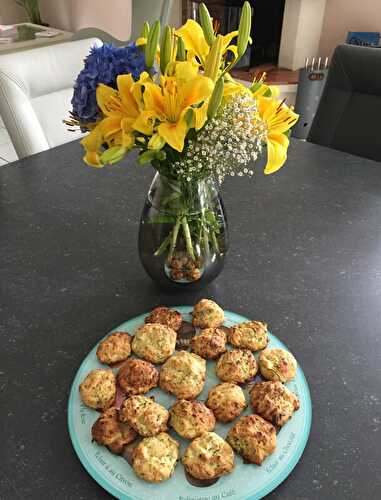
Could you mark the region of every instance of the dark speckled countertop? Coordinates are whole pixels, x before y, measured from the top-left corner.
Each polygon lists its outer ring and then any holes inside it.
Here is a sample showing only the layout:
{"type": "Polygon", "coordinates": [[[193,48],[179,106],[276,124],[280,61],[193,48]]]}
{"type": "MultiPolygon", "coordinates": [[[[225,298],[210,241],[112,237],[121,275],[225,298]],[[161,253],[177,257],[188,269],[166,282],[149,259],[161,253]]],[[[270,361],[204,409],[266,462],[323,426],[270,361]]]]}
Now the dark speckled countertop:
{"type": "Polygon", "coordinates": [[[152,173],[149,168],[136,166],[133,156],[126,165],[96,170],[82,165],[80,144],[71,143],[0,168],[0,488],[0,499],[100,499],[109,497],[84,470],[71,447],[66,424],[67,399],[73,377],[83,357],[103,334],[127,319],[161,304],[193,304],[202,297],[212,297],[225,308],[269,323],[273,332],[295,353],[309,381],[313,403],[313,422],[310,438],[302,459],[289,477],[268,498],[291,499],[381,499],[381,164],[295,140],[290,149],[288,165],[276,175],[265,177],[259,171],[253,180],[235,178],[226,182],[223,192],[230,224],[231,250],[221,277],[202,292],[180,295],[166,294],[155,288],[140,266],[136,247],[139,217],[152,173]]]}

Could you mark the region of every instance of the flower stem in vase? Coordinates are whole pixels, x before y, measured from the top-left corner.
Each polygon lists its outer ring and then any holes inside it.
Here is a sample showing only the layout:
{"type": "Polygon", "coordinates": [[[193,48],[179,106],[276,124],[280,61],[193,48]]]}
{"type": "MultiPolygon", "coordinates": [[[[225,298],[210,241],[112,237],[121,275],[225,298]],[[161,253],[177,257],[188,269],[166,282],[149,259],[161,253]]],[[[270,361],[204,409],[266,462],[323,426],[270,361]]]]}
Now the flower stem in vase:
{"type": "Polygon", "coordinates": [[[183,216],[182,221],[182,226],[184,234],[186,245],[187,251],[189,255],[193,261],[195,260],[195,256],[189,227],[188,223],[187,218],[186,216],[183,216]]]}
{"type": "Polygon", "coordinates": [[[206,226],[204,221],[202,224],[203,240],[203,244],[205,251],[205,252],[208,256],[210,254],[209,237],[208,231],[206,226]]]}
{"type": "Polygon", "coordinates": [[[170,234],[171,238],[171,242],[169,251],[167,259],[169,263],[170,262],[171,262],[176,245],[178,236],[178,234],[181,222],[181,218],[179,215],[176,219],[176,222],[174,227],[171,233],[170,234]]]}
{"type": "Polygon", "coordinates": [[[212,229],[211,234],[212,242],[214,250],[218,253],[219,253],[219,247],[215,231],[213,230],[212,229]]]}
{"type": "Polygon", "coordinates": [[[165,238],[161,244],[154,253],[154,257],[158,257],[165,251],[171,240],[173,231],[172,230],[166,238],[165,238]]]}

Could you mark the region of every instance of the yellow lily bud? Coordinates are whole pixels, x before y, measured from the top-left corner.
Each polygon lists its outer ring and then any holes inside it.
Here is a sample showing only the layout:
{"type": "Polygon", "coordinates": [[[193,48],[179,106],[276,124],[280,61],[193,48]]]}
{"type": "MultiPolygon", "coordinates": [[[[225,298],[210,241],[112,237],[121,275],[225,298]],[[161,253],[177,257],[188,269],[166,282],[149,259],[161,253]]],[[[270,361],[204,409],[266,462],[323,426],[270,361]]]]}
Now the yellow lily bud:
{"type": "Polygon", "coordinates": [[[152,27],[149,32],[147,43],[145,47],[145,58],[146,66],[149,70],[153,65],[158,43],[160,35],[160,22],[161,21],[157,20],[152,27]]]}
{"type": "Polygon", "coordinates": [[[208,10],[204,3],[200,3],[199,8],[199,16],[200,22],[204,35],[205,39],[209,46],[210,46],[214,43],[215,37],[211,18],[208,10]]]}
{"type": "Polygon", "coordinates": [[[220,106],[222,100],[224,88],[224,81],[222,77],[220,77],[217,81],[211,97],[208,106],[207,113],[208,119],[212,119],[216,114],[220,106]]]}
{"type": "Polygon", "coordinates": [[[168,26],[165,27],[164,33],[162,37],[160,49],[160,69],[162,74],[165,75],[167,65],[171,62],[173,49],[173,38],[171,28],[168,26]]]}
{"type": "Polygon", "coordinates": [[[217,79],[221,64],[223,49],[223,35],[218,35],[215,40],[206,59],[204,71],[204,75],[210,78],[214,81],[217,79]]]}
{"type": "Polygon", "coordinates": [[[183,40],[180,36],[178,39],[177,48],[177,54],[176,59],[179,61],[185,61],[186,59],[185,45],[183,40]]]}
{"type": "Polygon", "coordinates": [[[149,33],[150,29],[148,21],[144,22],[141,33],[141,37],[144,38],[148,38],[149,33]]]}
{"type": "Polygon", "coordinates": [[[239,31],[237,43],[237,49],[238,57],[242,57],[246,50],[249,40],[250,36],[252,15],[251,14],[251,7],[248,1],[245,1],[242,9],[239,26],[239,31]]]}

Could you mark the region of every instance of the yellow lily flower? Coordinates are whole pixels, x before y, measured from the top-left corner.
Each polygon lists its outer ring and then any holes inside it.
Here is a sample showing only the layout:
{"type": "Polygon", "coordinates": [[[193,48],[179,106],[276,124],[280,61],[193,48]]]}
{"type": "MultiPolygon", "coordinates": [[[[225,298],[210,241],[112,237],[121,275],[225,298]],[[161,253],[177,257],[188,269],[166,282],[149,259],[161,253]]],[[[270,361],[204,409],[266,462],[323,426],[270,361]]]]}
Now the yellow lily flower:
{"type": "MultiPolygon", "coordinates": [[[[203,66],[210,51],[210,47],[206,41],[204,35],[202,28],[196,21],[189,19],[184,25],[175,32],[176,35],[182,37],[185,47],[188,52],[188,60],[193,60],[196,55],[199,61],[203,66]]],[[[235,45],[230,45],[232,39],[238,35],[238,31],[234,31],[224,36],[223,35],[222,52],[224,54],[228,50],[232,51],[235,56],[237,55],[237,49],[235,45]]]]}
{"type": "Polygon", "coordinates": [[[281,168],[287,159],[287,151],[289,144],[289,140],[285,133],[295,124],[299,117],[293,110],[286,106],[283,101],[275,100],[264,97],[257,97],[259,116],[263,120],[267,127],[267,163],[264,172],[266,174],[270,174],[275,172],[281,168]]]}
{"type": "MultiPolygon", "coordinates": [[[[157,132],[161,137],[167,143],[174,149],[180,152],[183,150],[185,137],[188,130],[188,126],[185,115],[189,109],[196,110],[191,106],[203,103],[209,98],[213,90],[214,84],[210,78],[198,74],[197,69],[189,62],[177,62],[175,68],[174,76],[162,76],[160,86],[152,82],[144,83],[145,91],[143,95],[145,110],[161,122],[157,128],[157,132]]],[[[201,107],[202,111],[197,111],[198,115],[202,112],[206,117],[206,109],[201,107]]],[[[197,123],[202,123],[202,117],[197,116],[197,123]]]]}
{"type": "Polygon", "coordinates": [[[103,142],[103,138],[99,127],[97,126],[91,130],[89,134],[80,141],[82,146],[87,150],[83,159],[86,164],[90,166],[101,168],[103,165],[101,161],[99,151],[101,146],[103,142]]]}
{"type": "Polygon", "coordinates": [[[84,161],[90,165],[99,167],[102,166],[100,156],[102,144],[107,143],[109,147],[119,145],[128,149],[132,148],[135,142],[134,130],[135,130],[134,124],[140,119],[140,107],[143,101],[141,96],[142,92],[141,87],[145,81],[149,78],[147,73],[142,74],[139,81],[135,83],[131,74],[117,76],[117,90],[103,84],[100,84],[97,88],[96,96],[98,105],[103,113],[104,117],[94,128],[81,142],[86,151],[84,161]]]}

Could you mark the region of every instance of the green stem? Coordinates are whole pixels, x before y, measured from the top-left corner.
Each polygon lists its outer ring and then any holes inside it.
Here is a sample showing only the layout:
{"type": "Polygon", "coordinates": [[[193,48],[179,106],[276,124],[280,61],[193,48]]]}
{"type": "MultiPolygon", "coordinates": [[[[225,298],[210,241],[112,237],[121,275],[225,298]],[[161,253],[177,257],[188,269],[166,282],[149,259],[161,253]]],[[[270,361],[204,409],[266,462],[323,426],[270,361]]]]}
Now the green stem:
{"type": "Polygon", "coordinates": [[[163,241],[156,251],[155,250],[154,256],[157,257],[161,255],[165,250],[169,244],[171,240],[173,230],[169,234],[163,241]]]}
{"type": "Polygon", "coordinates": [[[208,255],[210,253],[209,240],[209,236],[208,231],[206,227],[203,222],[203,243],[205,251],[208,255]]]}
{"type": "Polygon", "coordinates": [[[181,217],[177,216],[176,222],[174,228],[171,233],[171,243],[168,255],[168,261],[171,261],[173,256],[174,251],[176,246],[177,239],[181,221],[181,217]]]}
{"type": "Polygon", "coordinates": [[[185,215],[182,219],[182,226],[184,234],[187,250],[188,253],[192,260],[195,260],[195,256],[192,243],[189,226],[187,220],[186,216],[185,215]]]}
{"type": "Polygon", "coordinates": [[[213,246],[216,252],[219,253],[219,247],[218,242],[216,236],[216,234],[214,230],[212,230],[211,233],[212,240],[213,246]]]}

